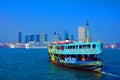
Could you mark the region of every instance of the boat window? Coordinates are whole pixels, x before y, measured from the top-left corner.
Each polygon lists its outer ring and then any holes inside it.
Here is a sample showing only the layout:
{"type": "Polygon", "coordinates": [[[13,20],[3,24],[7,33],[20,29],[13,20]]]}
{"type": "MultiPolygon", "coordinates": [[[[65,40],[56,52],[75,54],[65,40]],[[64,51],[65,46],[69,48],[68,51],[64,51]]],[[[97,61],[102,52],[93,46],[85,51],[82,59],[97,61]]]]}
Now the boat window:
{"type": "Polygon", "coordinates": [[[90,45],[87,45],[87,48],[90,48],[90,45]]]}
{"type": "Polygon", "coordinates": [[[75,58],[77,56],[75,55],[71,55],[72,58],[75,58]]]}
{"type": "Polygon", "coordinates": [[[60,46],[56,46],[57,49],[60,49],[60,46]]]}
{"type": "Polygon", "coordinates": [[[73,49],[75,49],[75,45],[73,45],[73,49]]]}
{"type": "Polygon", "coordinates": [[[96,46],[97,45],[93,44],[92,48],[96,48],[96,46]]]}
{"type": "Polygon", "coordinates": [[[66,49],[68,49],[68,46],[66,46],[66,49]]]}
{"type": "Polygon", "coordinates": [[[83,48],[86,48],[86,45],[83,45],[83,48]]]}
{"type": "Polygon", "coordinates": [[[70,49],[72,49],[72,46],[70,46],[70,49]]]}
{"type": "Polygon", "coordinates": [[[58,54],[54,55],[57,57],[58,57],[58,54]]]}
{"type": "Polygon", "coordinates": [[[82,45],[79,45],[80,50],[82,47],[82,45]]]}
{"type": "Polygon", "coordinates": [[[76,49],[78,49],[78,45],[76,45],[76,49]]]}
{"type": "Polygon", "coordinates": [[[87,61],[88,58],[88,55],[84,55],[84,57],[87,61]]]}
{"type": "Polygon", "coordinates": [[[96,55],[90,55],[89,58],[89,60],[91,60],[95,61],[102,60],[96,55]]]}
{"type": "Polygon", "coordinates": [[[89,55],[89,60],[94,60],[94,55],[89,55]]]}
{"type": "Polygon", "coordinates": [[[61,46],[61,49],[64,50],[64,46],[61,46]]]}
{"type": "Polygon", "coordinates": [[[88,55],[78,55],[77,58],[79,60],[84,61],[88,60],[88,55]]]}
{"type": "Polygon", "coordinates": [[[68,46],[68,49],[70,49],[70,46],[68,46]]]}
{"type": "Polygon", "coordinates": [[[50,49],[54,48],[52,47],[54,46],[50,46],[50,49]]]}

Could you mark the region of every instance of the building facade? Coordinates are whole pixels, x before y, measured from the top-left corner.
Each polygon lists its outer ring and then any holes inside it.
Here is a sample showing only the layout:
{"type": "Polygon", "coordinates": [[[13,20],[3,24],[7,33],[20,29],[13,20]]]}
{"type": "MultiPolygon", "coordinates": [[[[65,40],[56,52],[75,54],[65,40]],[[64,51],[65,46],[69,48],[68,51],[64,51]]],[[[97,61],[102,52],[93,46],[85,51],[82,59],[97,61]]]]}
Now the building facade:
{"type": "Polygon", "coordinates": [[[86,36],[85,31],[85,27],[81,26],[79,27],[78,28],[78,41],[83,42],[85,42],[86,39],[85,36],[86,38],[85,34],[86,36]]]}
{"type": "Polygon", "coordinates": [[[40,42],[40,34],[37,34],[36,37],[36,42],[40,42]]]}
{"type": "Polygon", "coordinates": [[[17,43],[22,43],[22,33],[23,32],[19,31],[17,33],[17,43]]]}
{"type": "Polygon", "coordinates": [[[48,41],[47,36],[47,34],[43,33],[41,33],[40,36],[40,43],[45,42],[47,42],[48,41]]]}
{"type": "Polygon", "coordinates": [[[66,30],[64,33],[64,40],[68,40],[69,38],[68,32],[66,30]]]}
{"type": "Polygon", "coordinates": [[[47,34],[43,33],[42,34],[38,34],[26,35],[25,38],[25,43],[34,42],[39,42],[40,43],[49,41],[48,40],[47,36],[48,38],[47,34]]]}
{"type": "Polygon", "coordinates": [[[25,43],[29,43],[30,41],[30,35],[25,35],[25,43]]]}
{"type": "Polygon", "coordinates": [[[35,42],[35,35],[33,34],[31,35],[30,36],[30,42],[35,42]]]}

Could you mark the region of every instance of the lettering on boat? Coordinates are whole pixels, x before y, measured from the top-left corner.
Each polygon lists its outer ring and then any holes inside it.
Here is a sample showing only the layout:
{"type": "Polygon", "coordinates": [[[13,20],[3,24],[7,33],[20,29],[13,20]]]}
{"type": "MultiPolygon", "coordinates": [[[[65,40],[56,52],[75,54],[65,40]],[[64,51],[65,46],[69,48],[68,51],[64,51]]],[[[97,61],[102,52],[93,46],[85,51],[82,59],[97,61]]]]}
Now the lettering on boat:
{"type": "Polygon", "coordinates": [[[75,63],[76,62],[76,58],[67,57],[66,59],[65,57],[65,61],[68,63],[75,63]]]}

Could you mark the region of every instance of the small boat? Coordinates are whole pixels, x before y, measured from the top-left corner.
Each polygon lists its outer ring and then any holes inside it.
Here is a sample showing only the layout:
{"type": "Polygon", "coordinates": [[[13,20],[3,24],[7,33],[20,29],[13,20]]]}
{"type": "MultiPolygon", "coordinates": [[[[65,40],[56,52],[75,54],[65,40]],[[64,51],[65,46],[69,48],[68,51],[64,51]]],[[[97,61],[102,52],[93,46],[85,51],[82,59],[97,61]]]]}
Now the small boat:
{"type": "Polygon", "coordinates": [[[101,72],[101,68],[103,65],[103,54],[102,56],[103,48],[103,44],[100,42],[92,42],[88,41],[88,38],[85,39],[87,39],[86,42],[77,42],[69,40],[61,41],[57,41],[51,42],[48,46],[48,53],[50,61],[54,64],[55,64],[68,67],[73,68],[87,70],[98,72],[101,72]]]}

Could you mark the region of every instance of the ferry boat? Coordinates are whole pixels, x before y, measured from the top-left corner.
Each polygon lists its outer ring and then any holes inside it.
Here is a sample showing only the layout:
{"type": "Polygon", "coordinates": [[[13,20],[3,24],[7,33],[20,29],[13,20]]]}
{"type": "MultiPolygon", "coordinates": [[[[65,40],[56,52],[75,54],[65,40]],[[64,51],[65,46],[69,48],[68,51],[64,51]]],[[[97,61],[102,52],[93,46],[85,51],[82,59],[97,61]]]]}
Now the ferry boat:
{"type": "Polygon", "coordinates": [[[88,70],[97,72],[101,72],[101,68],[103,65],[103,56],[102,54],[103,50],[103,46],[101,42],[90,42],[88,38],[86,38],[86,42],[77,42],[69,40],[61,41],[57,41],[51,42],[48,46],[48,53],[50,60],[53,64],[55,64],[68,67],[73,68],[84,70],[88,70]]]}

